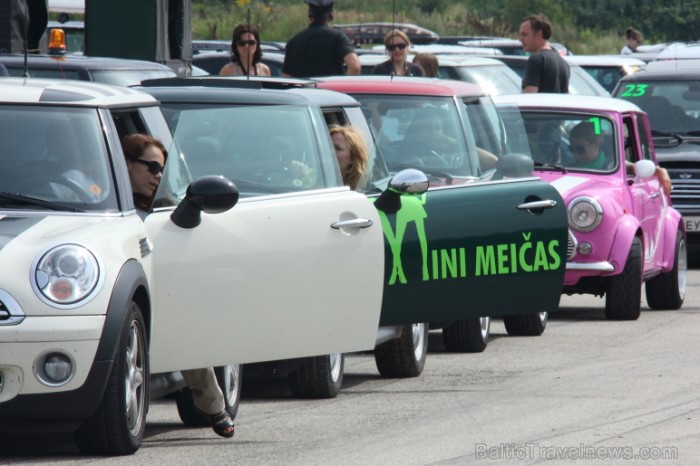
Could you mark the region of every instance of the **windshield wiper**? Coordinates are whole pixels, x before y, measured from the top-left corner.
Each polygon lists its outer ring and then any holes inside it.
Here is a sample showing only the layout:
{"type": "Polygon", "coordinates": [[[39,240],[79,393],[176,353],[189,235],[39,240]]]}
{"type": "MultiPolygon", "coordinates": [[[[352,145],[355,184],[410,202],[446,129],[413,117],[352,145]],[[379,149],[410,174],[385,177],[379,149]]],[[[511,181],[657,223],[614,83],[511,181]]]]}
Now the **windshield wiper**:
{"type": "Polygon", "coordinates": [[[562,172],[566,174],[568,170],[565,166],[559,163],[551,164],[550,163],[534,162],[534,166],[537,167],[550,169],[554,169],[562,172]]]}
{"type": "Polygon", "coordinates": [[[5,206],[15,205],[16,206],[37,206],[56,211],[85,212],[84,210],[59,204],[41,199],[8,192],[0,192],[0,205],[5,206]]]}

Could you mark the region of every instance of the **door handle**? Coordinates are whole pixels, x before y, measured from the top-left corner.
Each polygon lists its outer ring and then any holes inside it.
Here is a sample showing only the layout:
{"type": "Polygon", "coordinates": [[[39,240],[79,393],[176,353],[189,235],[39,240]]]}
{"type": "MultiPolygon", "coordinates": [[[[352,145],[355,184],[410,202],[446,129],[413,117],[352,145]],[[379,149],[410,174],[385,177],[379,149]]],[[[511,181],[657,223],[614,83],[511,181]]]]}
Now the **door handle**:
{"type": "Polygon", "coordinates": [[[651,200],[652,199],[655,199],[659,197],[662,194],[658,191],[655,192],[650,195],[651,200]]]}
{"type": "Polygon", "coordinates": [[[523,210],[548,209],[557,206],[557,201],[551,200],[542,200],[540,201],[536,201],[524,203],[517,206],[518,209],[523,210]]]}
{"type": "Polygon", "coordinates": [[[370,219],[360,218],[349,220],[331,223],[331,228],[335,229],[348,228],[367,228],[373,225],[374,221],[370,219]]]}

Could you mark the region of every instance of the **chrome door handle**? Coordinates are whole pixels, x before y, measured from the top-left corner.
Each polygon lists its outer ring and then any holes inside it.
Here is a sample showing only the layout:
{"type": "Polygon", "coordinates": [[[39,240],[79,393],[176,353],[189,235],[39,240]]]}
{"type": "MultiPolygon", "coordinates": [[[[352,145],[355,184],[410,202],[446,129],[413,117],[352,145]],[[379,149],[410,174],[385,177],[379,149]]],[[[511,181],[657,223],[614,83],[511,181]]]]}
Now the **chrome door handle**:
{"type": "Polygon", "coordinates": [[[350,220],[342,221],[331,224],[331,228],[335,229],[348,228],[368,228],[374,224],[373,220],[369,219],[359,218],[350,220]]]}
{"type": "Polygon", "coordinates": [[[552,208],[556,206],[557,202],[553,200],[542,200],[540,201],[536,201],[524,203],[517,206],[517,208],[522,210],[545,209],[552,208]]]}

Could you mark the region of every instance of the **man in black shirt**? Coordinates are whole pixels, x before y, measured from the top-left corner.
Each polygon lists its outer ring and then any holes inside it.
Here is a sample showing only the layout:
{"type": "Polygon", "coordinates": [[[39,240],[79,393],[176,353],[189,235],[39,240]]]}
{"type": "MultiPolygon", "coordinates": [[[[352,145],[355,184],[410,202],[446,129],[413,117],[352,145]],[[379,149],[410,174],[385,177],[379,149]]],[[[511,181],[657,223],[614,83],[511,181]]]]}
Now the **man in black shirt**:
{"type": "Polygon", "coordinates": [[[347,67],[347,75],[360,75],[361,65],[352,43],[343,32],[332,28],[329,24],[333,19],[333,8],[334,0],[304,0],[309,6],[308,16],[310,20],[309,27],[297,34],[287,43],[283,68],[284,75],[302,78],[319,76],[344,75],[343,64],[347,67]]]}
{"type": "Polygon", "coordinates": [[[524,49],[532,54],[528,59],[522,83],[523,93],[568,93],[569,79],[570,72],[568,64],[559,53],[550,47],[549,40],[552,34],[551,24],[544,15],[533,15],[524,19],[520,27],[519,36],[524,49]]]}

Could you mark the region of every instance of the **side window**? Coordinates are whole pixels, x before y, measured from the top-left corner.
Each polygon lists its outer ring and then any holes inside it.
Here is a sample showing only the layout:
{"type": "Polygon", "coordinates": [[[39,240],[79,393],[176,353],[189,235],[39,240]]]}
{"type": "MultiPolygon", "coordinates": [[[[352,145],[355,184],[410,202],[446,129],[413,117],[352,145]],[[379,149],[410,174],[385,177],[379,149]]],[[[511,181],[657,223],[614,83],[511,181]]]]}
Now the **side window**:
{"type": "Polygon", "coordinates": [[[639,150],[635,136],[635,129],[633,119],[631,116],[623,116],[623,122],[624,140],[625,158],[626,162],[633,163],[641,159],[639,154],[639,150]]]}
{"type": "Polygon", "coordinates": [[[647,134],[647,127],[645,123],[645,118],[639,113],[636,117],[637,123],[638,133],[642,158],[648,160],[653,160],[652,155],[651,144],[647,134]]]}

